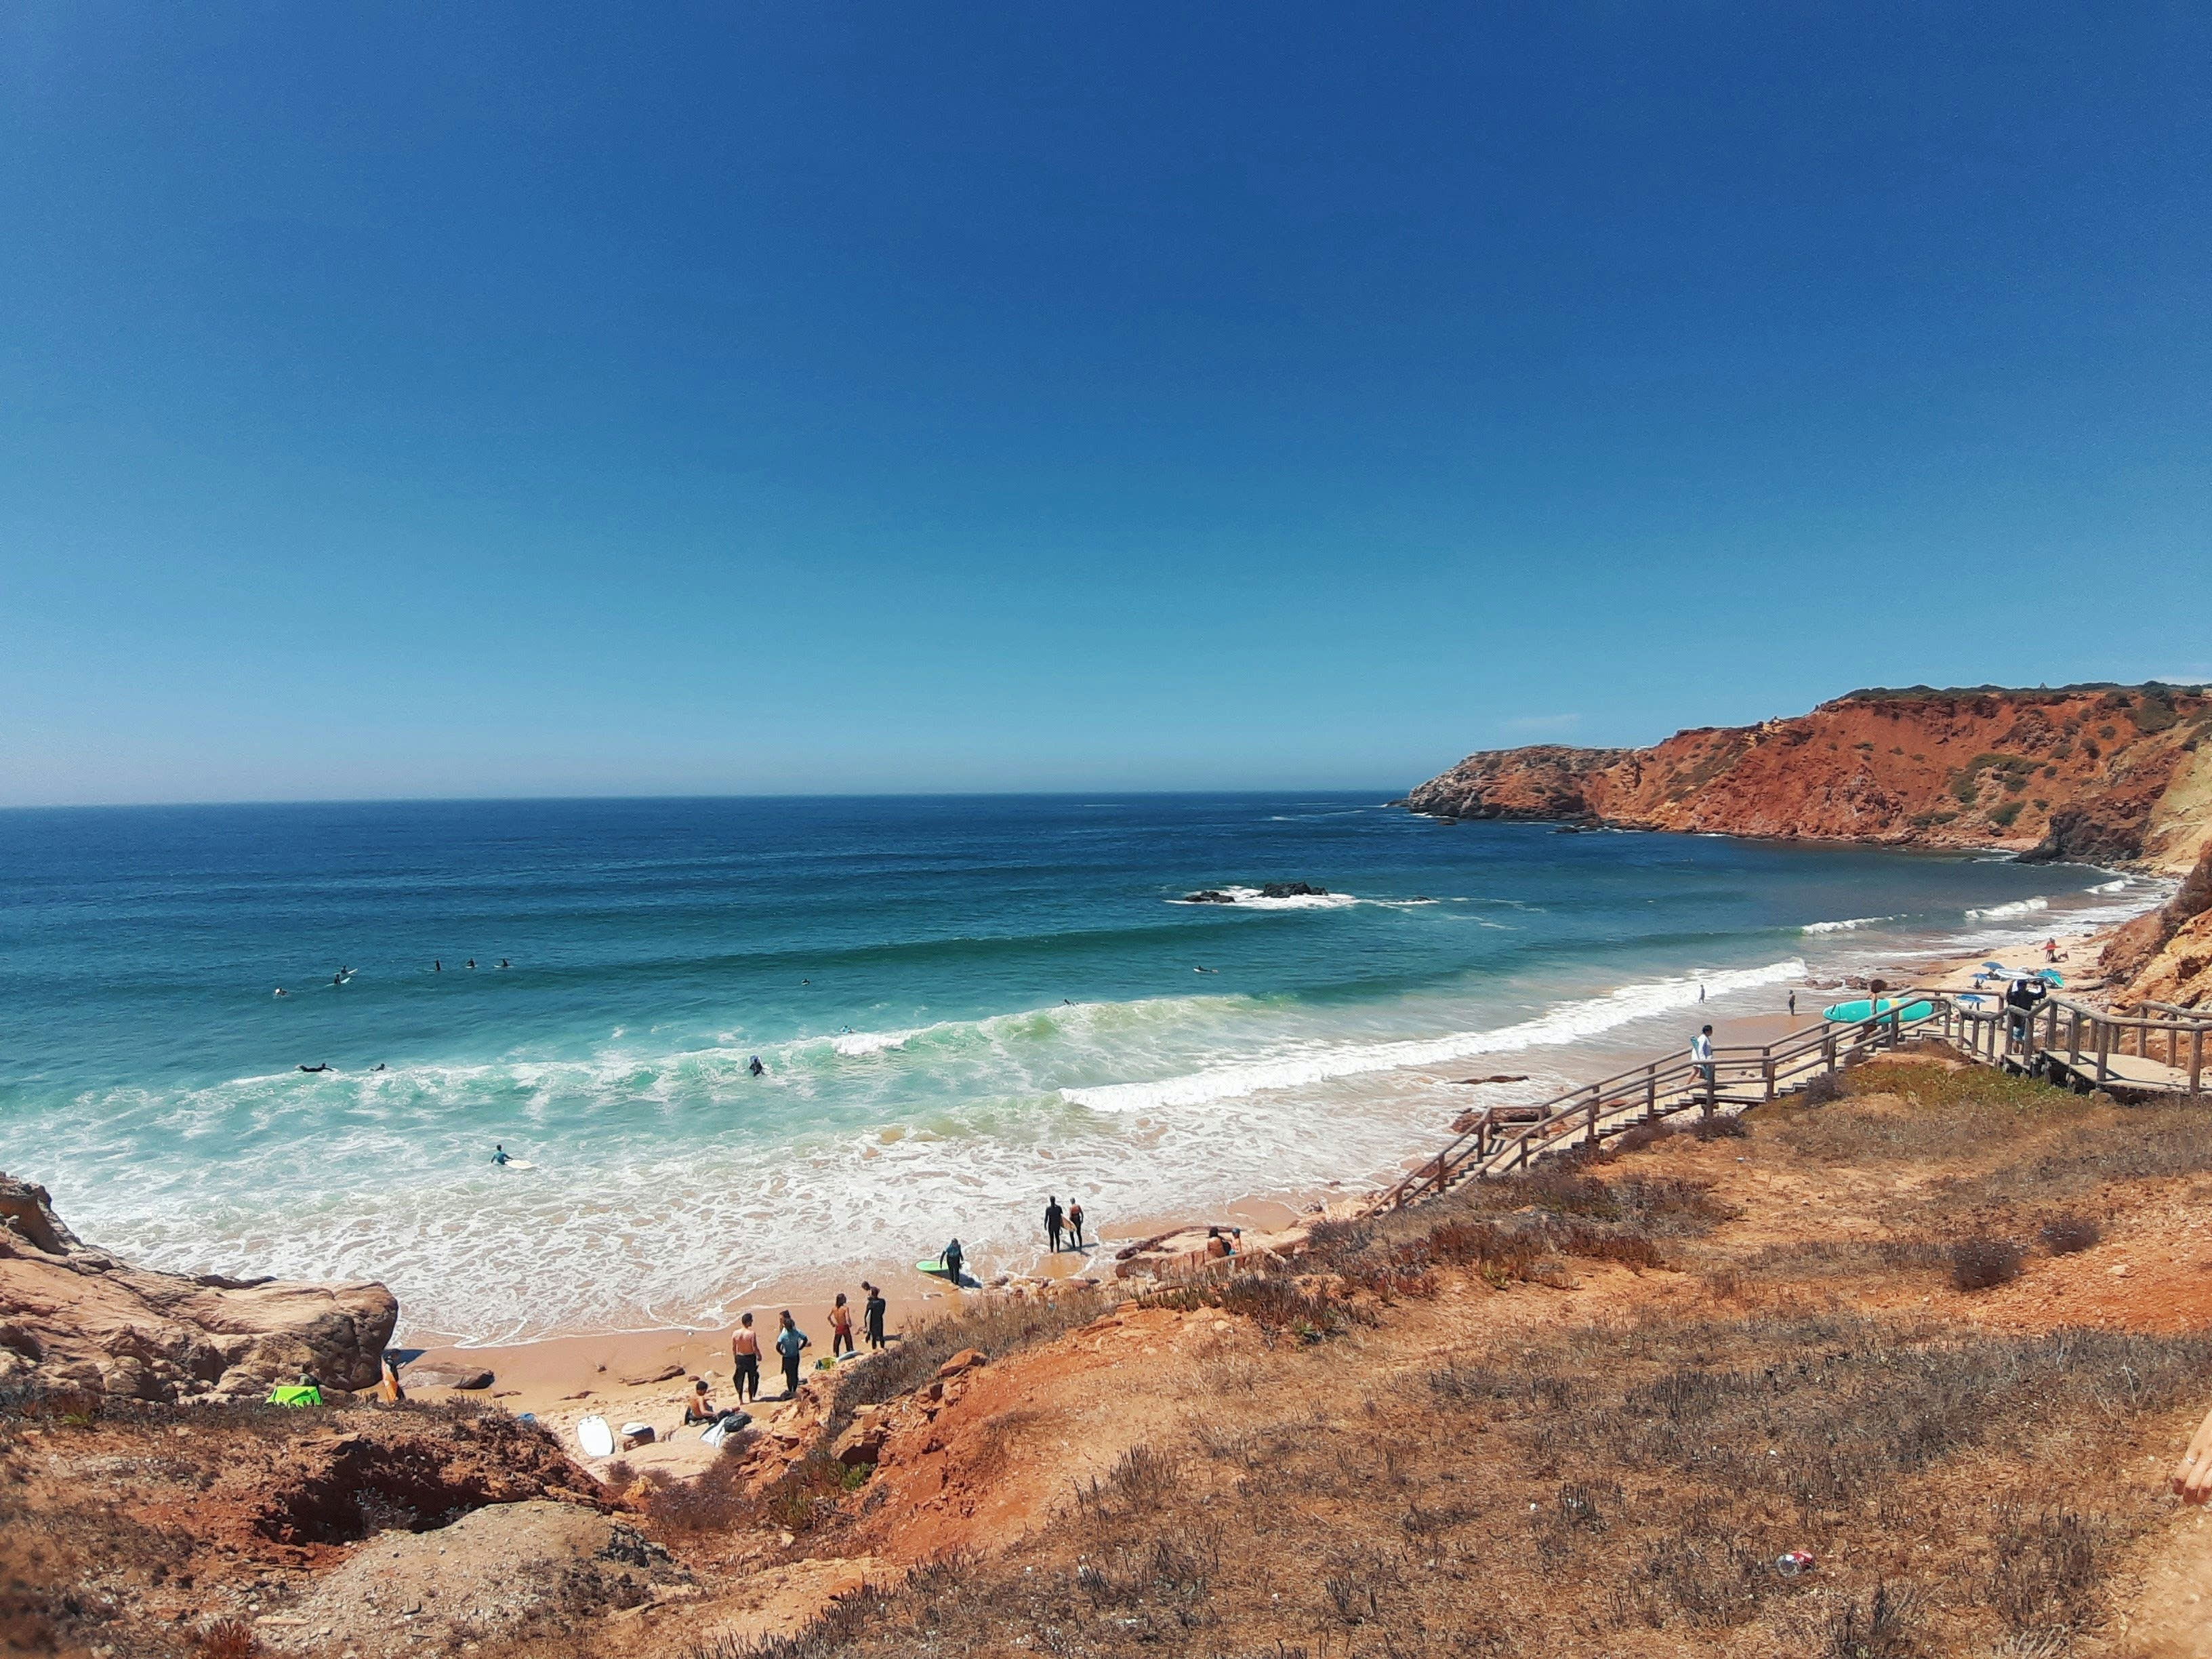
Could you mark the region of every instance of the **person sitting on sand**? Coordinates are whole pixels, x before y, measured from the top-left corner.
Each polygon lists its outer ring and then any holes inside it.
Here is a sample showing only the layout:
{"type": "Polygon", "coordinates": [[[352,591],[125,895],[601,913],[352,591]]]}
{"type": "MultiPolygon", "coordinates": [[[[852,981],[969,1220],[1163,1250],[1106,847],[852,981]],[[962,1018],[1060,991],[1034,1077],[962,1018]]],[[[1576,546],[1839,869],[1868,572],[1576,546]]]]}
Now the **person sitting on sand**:
{"type": "Polygon", "coordinates": [[[733,1384],[740,1406],[746,1401],[748,1395],[757,1403],[759,1398],[761,1352],[757,1334],[753,1327],[753,1315],[747,1311],[741,1317],[738,1328],[732,1334],[732,1346],[734,1363],[733,1384]]]}
{"type": "Polygon", "coordinates": [[[749,1413],[735,1409],[717,1409],[712,1403],[708,1395],[709,1385],[704,1378],[695,1379],[693,1394],[686,1401],[684,1421],[686,1425],[702,1425],[709,1431],[726,1423],[738,1428],[747,1426],[752,1420],[749,1413]]]}
{"type": "Polygon", "coordinates": [[[864,1282],[863,1286],[867,1294],[864,1308],[864,1330],[872,1350],[880,1350],[885,1346],[884,1320],[887,1304],[880,1287],[864,1282]]]}
{"type": "Polygon", "coordinates": [[[1235,1254],[1235,1248],[1231,1240],[1224,1237],[1219,1226],[1208,1226],[1204,1254],[1209,1258],[1216,1260],[1225,1259],[1235,1254]]]}
{"type": "Polygon", "coordinates": [[[852,1313],[845,1292],[836,1293],[829,1319],[832,1328],[832,1358],[854,1352],[855,1346],[852,1326],[852,1313]]]}
{"type": "Polygon", "coordinates": [[[786,1387],[784,1398],[794,1398],[798,1390],[801,1354],[811,1344],[811,1340],[798,1328],[790,1310],[785,1310],[780,1313],[780,1328],[775,1340],[775,1346],[781,1358],[786,1387]]]}

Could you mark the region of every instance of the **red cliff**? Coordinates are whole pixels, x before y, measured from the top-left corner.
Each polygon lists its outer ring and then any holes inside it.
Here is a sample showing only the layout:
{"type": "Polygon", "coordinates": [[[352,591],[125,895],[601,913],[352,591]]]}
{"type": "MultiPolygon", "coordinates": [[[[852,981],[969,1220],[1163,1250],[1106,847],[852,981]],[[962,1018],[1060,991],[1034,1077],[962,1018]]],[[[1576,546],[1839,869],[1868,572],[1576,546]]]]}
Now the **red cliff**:
{"type": "Polygon", "coordinates": [[[1591,750],[1544,746],[1478,753],[1411,793],[1407,805],[1443,817],[1584,820],[1628,828],[1927,847],[2002,847],[2032,856],[2132,862],[2177,873],[2194,865],[2212,832],[2212,700],[2201,692],[2155,685],[2028,690],[1857,691],[1801,716],[1749,726],[1689,729],[1647,749],[1591,750]]]}

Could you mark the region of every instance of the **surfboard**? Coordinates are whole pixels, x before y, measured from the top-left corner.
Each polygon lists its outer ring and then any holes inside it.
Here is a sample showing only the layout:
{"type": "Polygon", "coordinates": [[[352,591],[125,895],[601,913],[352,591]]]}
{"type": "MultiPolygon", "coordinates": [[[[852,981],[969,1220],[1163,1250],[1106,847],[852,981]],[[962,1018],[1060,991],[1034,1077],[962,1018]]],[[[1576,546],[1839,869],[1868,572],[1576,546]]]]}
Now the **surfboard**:
{"type": "Polygon", "coordinates": [[[530,1160],[510,1158],[503,1167],[507,1169],[526,1170],[534,1170],[537,1166],[530,1160]]]}
{"type": "Polygon", "coordinates": [[[950,1274],[941,1261],[936,1259],[925,1259],[914,1263],[917,1271],[935,1278],[949,1279],[950,1274]]]}
{"type": "Polygon", "coordinates": [[[1933,1010],[1926,1001],[1917,1001],[1901,1008],[1893,999],[1881,998],[1873,1000],[1862,999],[1833,1004],[1822,1011],[1825,1018],[1842,1022],[1858,1022],[1899,1012],[1903,1019],[1916,1020],[1927,1017],[1933,1010]]]}
{"type": "Polygon", "coordinates": [[[611,1455],[615,1447],[615,1438],[611,1429],[605,1419],[596,1414],[581,1419],[576,1426],[579,1443],[587,1455],[597,1458],[611,1455]]]}

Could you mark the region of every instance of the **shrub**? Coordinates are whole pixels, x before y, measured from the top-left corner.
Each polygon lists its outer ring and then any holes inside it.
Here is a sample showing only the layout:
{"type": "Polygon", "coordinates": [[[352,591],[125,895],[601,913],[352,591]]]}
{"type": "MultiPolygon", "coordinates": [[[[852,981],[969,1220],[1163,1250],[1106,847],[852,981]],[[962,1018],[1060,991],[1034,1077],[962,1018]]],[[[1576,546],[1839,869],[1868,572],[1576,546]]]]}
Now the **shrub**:
{"type": "Polygon", "coordinates": [[[2008,1241],[1977,1237],[1953,1245],[1950,1254],[1951,1276],[1954,1287],[1965,1292],[1987,1289],[2011,1281],[2020,1273],[2023,1253],[2018,1246],[2008,1241]]]}
{"type": "Polygon", "coordinates": [[[2051,1255],[2057,1255],[2075,1253],[2090,1249],[2101,1240],[2101,1229],[2094,1220],[2078,1215],[2067,1215],[2056,1218],[2044,1224],[2039,1232],[2040,1240],[2051,1255]]]}
{"type": "Polygon", "coordinates": [[[1847,1092],[1844,1079],[1839,1072],[1823,1072],[1814,1076],[1796,1091],[1796,1097],[1802,1103],[1814,1106],[1825,1106],[1844,1097],[1847,1092]]]}
{"type": "Polygon", "coordinates": [[[1740,1116],[1728,1115],[1698,1119],[1689,1124],[1684,1132],[1700,1141],[1726,1139],[1747,1138],[1750,1133],[1740,1116]]]}

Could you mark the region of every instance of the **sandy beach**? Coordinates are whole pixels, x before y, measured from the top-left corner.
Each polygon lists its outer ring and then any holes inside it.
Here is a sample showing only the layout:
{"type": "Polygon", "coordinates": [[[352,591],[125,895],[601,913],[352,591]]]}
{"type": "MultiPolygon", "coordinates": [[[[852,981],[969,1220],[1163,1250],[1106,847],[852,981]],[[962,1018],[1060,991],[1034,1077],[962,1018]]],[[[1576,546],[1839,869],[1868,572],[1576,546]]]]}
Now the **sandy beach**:
{"type": "MultiPolygon", "coordinates": [[[[468,1346],[426,1335],[398,1350],[410,1395],[432,1399],[469,1394],[547,1424],[587,1467],[576,1443],[575,1425],[586,1415],[653,1425],[654,1443],[617,1454],[634,1468],[680,1478],[712,1465],[718,1455],[681,1422],[695,1377],[706,1379],[717,1407],[736,1404],[732,1382],[731,1325],[711,1330],[674,1328],[568,1335],[515,1344],[468,1346]],[[494,1377],[489,1388],[462,1391],[431,1380],[483,1372],[494,1377]]],[[[781,1309],[788,1308],[811,1340],[803,1376],[813,1376],[830,1345],[829,1309],[841,1290],[858,1313],[865,1279],[882,1287],[887,1302],[886,1330],[892,1337],[981,1297],[1049,1294],[1055,1285],[1115,1283],[1115,1251],[1130,1243],[1175,1231],[1219,1224],[1240,1227],[1255,1243],[1340,1204],[1352,1208],[1379,1183],[1350,1176],[1316,1189],[1254,1194],[1212,1213],[1158,1213],[1118,1218],[1081,1251],[1047,1252],[1041,1237],[1034,1252],[969,1265],[981,1274],[980,1286],[957,1291],[919,1272],[909,1261],[884,1259],[854,1275],[793,1271],[772,1281],[751,1310],[767,1349],[781,1309]]],[[[2014,946],[2007,957],[1984,951],[1906,960],[1852,979],[1881,978],[1895,988],[1970,990],[1989,959],[2032,969],[2044,965],[2042,949],[2014,946]]],[[[1721,1047],[1772,1044],[1817,1021],[1824,1001],[1852,994],[1851,988],[1825,981],[1796,987],[1799,1010],[1714,1015],[1715,1041],[1721,1047]]],[[[2102,983],[2089,969],[2112,928],[2059,937],[2057,963],[2072,994],[2094,993],[2102,983]]],[[[1560,1068],[1575,1082],[1622,1069],[1617,1055],[1594,1047],[1570,1053],[1560,1068]]],[[[772,1352],[764,1364],[764,1393],[755,1418],[771,1432],[793,1408],[781,1399],[781,1377],[772,1352]]],[[[1401,1168],[1416,1168],[1449,1134],[1440,1123],[1432,1143],[1407,1147],[1401,1168]]],[[[1684,1018],[1686,1033],[1702,1019],[1684,1018]]]]}

